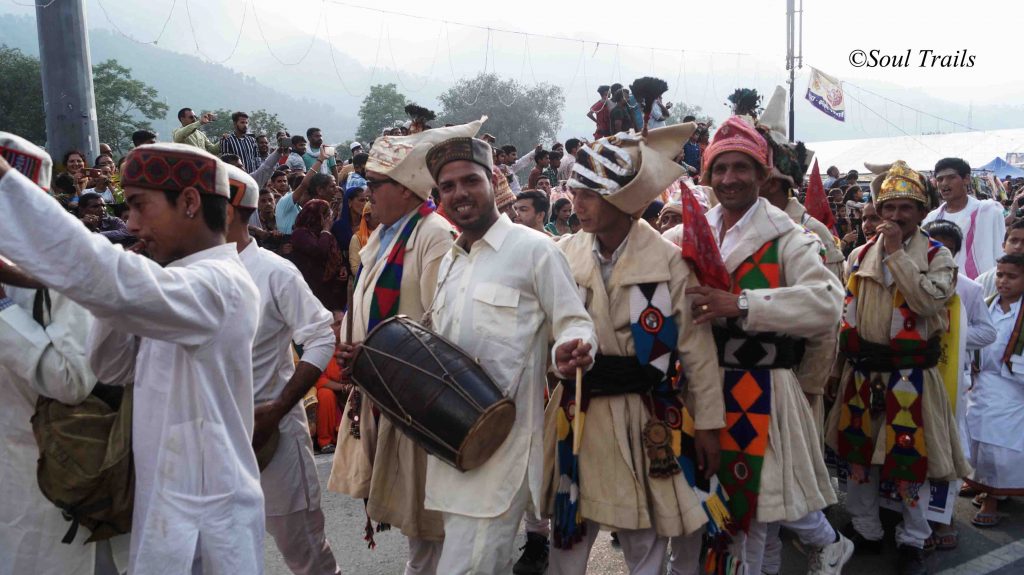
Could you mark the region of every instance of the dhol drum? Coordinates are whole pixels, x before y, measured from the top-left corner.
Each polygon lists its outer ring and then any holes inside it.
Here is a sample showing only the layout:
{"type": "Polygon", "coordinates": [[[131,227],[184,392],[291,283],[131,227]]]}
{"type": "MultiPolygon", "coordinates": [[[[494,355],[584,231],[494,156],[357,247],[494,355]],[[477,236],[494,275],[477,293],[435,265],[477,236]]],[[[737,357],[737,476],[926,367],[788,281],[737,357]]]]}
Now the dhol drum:
{"type": "Polygon", "coordinates": [[[468,471],[485,463],[507,437],[515,420],[515,405],[502,392],[479,364],[448,340],[403,316],[395,316],[380,323],[369,333],[353,361],[352,378],[390,421],[429,453],[462,471],[468,471]]]}

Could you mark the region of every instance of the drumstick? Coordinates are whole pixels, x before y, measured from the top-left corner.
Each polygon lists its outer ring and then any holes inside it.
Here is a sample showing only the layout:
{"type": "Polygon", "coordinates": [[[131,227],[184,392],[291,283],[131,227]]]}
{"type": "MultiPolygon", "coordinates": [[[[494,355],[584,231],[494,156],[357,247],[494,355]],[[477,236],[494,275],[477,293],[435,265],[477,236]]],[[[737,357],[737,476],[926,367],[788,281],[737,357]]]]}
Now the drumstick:
{"type": "Polygon", "coordinates": [[[575,412],[573,420],[573,432],[574,436],[573,447],[573,454],[578,455],[581,443],[581,430],[580,426],[582,421],[582,406],[581,402],[582,396],[582,380],[583,372],[582,367],[576,367],[575,404],[575,412]]]}

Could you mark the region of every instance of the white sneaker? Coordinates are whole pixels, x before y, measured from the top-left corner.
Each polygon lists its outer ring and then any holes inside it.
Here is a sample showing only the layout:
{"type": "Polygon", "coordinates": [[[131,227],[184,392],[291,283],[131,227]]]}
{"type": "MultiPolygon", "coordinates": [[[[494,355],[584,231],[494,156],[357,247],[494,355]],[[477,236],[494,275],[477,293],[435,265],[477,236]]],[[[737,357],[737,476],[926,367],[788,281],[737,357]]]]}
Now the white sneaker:
{"type": "Polygon", "coordinates": [[[854,552],[854,543],[837,531],[838,540],[808,555],[808,561],[809,566],[808,575],[839,575],[843,567],[850,559],[854,552]]]}

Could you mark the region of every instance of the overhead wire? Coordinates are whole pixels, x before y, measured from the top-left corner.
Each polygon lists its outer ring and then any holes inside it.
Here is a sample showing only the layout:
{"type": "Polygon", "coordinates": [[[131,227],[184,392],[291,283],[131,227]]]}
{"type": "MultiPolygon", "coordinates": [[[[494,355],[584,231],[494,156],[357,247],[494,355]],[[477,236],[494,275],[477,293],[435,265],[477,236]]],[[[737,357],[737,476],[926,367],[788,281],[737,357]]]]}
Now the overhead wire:
{"type": "MultiPolygon", "coordinates": [[[[167,28],[175,9],[177,0],[172,0],[171,7],[156,38],[151,41],[145,41],[139,40],[133,36],[123,31],[110,16],[102,0],[96,0],[104,17],[108,24],[120,35],[134,42],[141,44],[147,44],[158,45],[159,40],[162,38],[167,28]]],[[[47,5],[51,4],[56,0],[51,0],[47,5]]]]}

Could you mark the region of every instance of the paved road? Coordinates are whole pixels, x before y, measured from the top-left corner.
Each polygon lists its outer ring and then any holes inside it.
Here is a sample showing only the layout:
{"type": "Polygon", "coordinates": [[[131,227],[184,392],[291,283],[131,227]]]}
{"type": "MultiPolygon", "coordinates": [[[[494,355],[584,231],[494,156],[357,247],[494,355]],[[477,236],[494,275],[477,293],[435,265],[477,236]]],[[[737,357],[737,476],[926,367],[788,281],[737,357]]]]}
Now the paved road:
{"type": "MultiPolygon", "coordinates": [[[[968,499],[959,499],[956,515],[961,538],[958,550],[933,553],[928,560],[932,575],[1019,575],[1024,573],[1024,499],[1012,499],[1004,503],[1001,511],[1006,514],[1000,526],[986,530],[976,529],[968,522],[974,511],[968,499]]],[[[407,552],[404,540],[396,530],[376,534],[377,548],[370,551],[362,540],[364,518],[362,502],[324,490],[323,498],[328,538],[346,575],[398,575],[402,573],[407,552]]],[[[593,551],[588,572],[594,575],[627,575],[621,553],[610,546],[608,534],[601,533],[593,551]]],[[[895,575],[895,546],[890,542],[884,555],[873,557],[857,557],[843,570],[846,575],[895,575]]],[[[786,539],[782,575],[799,575],[807,572],[805,557],[793,540],[786,539]]],[[[266,553],[266,570],[269,575],[285,575],[289,573],[272,542],[268,537],[266,553]]],[[[325,485],[330,469],[330,456],[322,455],[316,457],[321,485],[325,485]]],[[[829,519],[837,526],[849,521],[840,504],[829,511],[829,519]]],[[[886,514],[887,534],[891,540],[892,528],[899,519],[897,514],[886,514]]],[[[521,534],[516,543],[517,547],[523,543],[521,534]]]]}

